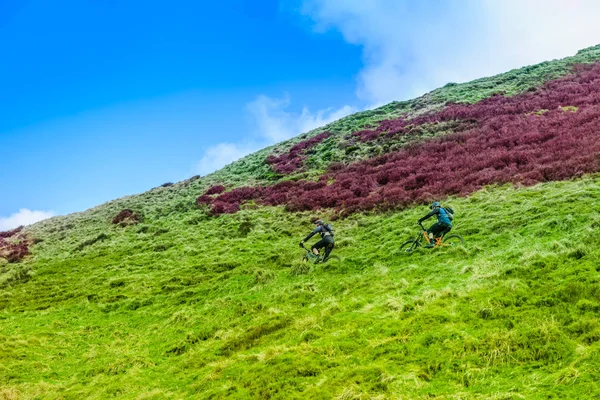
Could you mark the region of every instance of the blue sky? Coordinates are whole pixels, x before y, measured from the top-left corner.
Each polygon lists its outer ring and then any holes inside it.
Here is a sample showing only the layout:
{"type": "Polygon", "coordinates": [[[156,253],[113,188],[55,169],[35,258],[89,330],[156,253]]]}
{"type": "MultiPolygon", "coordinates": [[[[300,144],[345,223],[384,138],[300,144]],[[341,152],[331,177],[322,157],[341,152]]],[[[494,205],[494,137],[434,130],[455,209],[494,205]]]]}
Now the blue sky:
{"type": "Polygon", "coordinates": [[[600,32],[596,25],[599,8],[593,1],[532,0],[527,6],[517,1],[440,1],[354,0],[223,0],[219,2],[175,1],[1,0],[0,5],[0,141],[0,183],[0,230],[52,215],[81,211],[112,199],[150,189],[168,181],[178,181],[198,173],[205,174],[245,154],[323,124],[352,112],[396,100],[411,98],[450,81],[464,81],[524,65],[573,54],[578,49],[600,42],[600,32]],[[559,33],[552,27],[558,23],[565,28],[559,33]]]}

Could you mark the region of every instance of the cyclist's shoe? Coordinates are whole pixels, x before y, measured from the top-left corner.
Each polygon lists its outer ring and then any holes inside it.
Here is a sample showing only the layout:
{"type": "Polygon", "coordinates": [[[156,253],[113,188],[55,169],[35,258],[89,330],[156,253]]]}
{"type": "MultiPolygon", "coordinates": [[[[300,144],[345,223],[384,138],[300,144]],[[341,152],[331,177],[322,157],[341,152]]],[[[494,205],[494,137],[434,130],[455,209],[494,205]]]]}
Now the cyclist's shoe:
{"type": "Polygon", "coordinates": [[[435,247],[435,241],[434,239],[430,239],[429,243],[424,246],[424,248],[431,248],[435,247]]]}

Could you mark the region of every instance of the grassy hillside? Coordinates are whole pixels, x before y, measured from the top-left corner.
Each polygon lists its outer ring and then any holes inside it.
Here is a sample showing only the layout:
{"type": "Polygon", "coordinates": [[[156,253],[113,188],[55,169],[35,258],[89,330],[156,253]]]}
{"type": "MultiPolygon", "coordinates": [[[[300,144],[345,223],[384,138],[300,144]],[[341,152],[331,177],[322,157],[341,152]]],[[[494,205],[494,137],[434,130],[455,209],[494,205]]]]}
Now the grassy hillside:
{"type": "Polygon", "coordinates": [[[422,97],[354,115],[249,156],[209,176],[195,178],[110,202],[82,213],[50,219],[20,231],[0,233],[0,399],[93,399],[274,398],[403,399],[432,398],[475,399],[562,398],[594,399],[600,397],[600,285],[600,238],[600,149],[598,144],[600,112],[600,45],[570,57],[463,84],[449,84],[422,97]],[[454,231],[465,236],[466,246],[418,251],[409,255],[398,251],[399,244],[419,232],[415,222],[429,210],[423,205],[434,197],[453,207],[457,214],[454,231]],[[298,242],[310,231],[315,216],[334,219],[338,262],[315,265],[302,264],[298,242]]]}
{"type": "Polygon", "coordinates": [[[415,233],[415,220],[427,211],[423,208],[378,215],[356,214],[335,224],[342,262],[305,269],[296,244],[310,227],[307,214],[289,214],[278,208],[252,210],[192,224],[176,216],[125,228],[105,228],[106,239],[84,246],[90,239],[72,234],[57,243],[50,238],[37,246],[33,264],[35,275],[28,283],[4,288],[0,302],[2,323],[0,376],[4,398],[334,398],[531,398],[540,395],[559,398],[598,398],[598,363],[600,359],[600,292],[598,288],[600,176],[521,189],[491,186],[473,196],[448,201],[458,213],[455,231],[466,236],[466,247],[402,254],[397,251],[398,244],[415,233]]]}

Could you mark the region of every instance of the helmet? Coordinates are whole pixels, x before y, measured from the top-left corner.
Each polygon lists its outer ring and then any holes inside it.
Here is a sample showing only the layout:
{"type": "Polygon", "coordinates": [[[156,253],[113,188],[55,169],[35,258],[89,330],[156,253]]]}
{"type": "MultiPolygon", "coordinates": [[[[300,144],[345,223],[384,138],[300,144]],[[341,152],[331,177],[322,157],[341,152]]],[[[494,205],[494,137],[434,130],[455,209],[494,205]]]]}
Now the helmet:
{"type": "Polygon", "coordinates": [[[430,205],[430,209],[433,209],[435,207],[441,207],[441,206],[440,202],[436,201],[435,201],[430,205]]]}
{"type": "Polygon", "coordinates": [[[316,220],[314,222],[315,225],[324,225],[324,221],[320,219],[316,220]]]}

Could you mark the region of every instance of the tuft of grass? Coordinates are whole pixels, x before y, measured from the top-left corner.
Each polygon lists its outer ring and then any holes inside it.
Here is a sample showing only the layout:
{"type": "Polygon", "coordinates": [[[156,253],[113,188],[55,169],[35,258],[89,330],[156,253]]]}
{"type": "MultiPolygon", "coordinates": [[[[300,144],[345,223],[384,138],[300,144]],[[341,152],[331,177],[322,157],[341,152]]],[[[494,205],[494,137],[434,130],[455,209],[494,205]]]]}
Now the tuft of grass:
{"type": "Polygon", "coordinates": [[[292,263],[290,271],[290,274],[293,276],[309,274],[312,270],[312,264],[305,262],[297,261],[292,263]]]}
{"type": "Polygon", "coordinates": [[[21,284],[28,282],[35,274],[35,273],[31,265],[27,264],[8,264],[0,267],[0,289],[2,289],[12,285],[21,284]]]}

